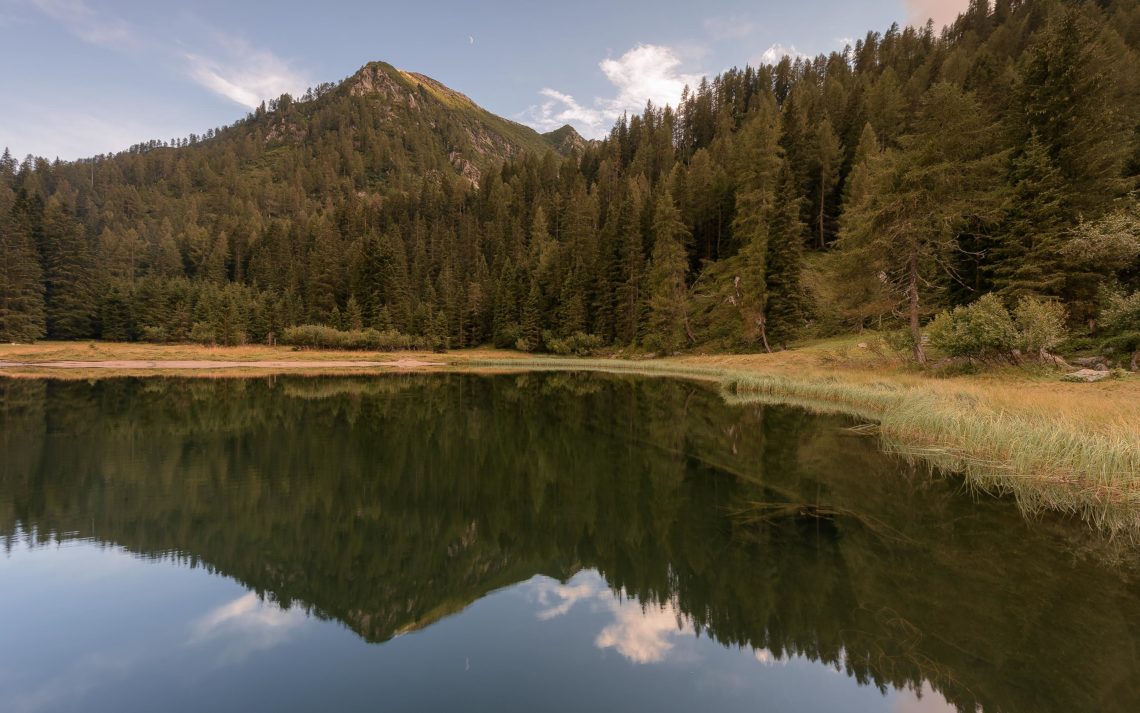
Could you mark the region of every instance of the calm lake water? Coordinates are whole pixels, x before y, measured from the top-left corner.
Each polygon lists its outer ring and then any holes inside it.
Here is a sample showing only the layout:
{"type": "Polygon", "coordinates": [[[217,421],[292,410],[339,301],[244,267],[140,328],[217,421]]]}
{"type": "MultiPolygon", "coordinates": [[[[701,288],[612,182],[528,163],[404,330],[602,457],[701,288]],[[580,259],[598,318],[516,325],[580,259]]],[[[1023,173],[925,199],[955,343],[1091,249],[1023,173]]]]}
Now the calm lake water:
{"type": "Polygon", "coordinates": [[[880,453],[876,440],[850,431],[851,421],[783,407],[727,406],[713,387],[697,383],[585,374],[516,376],[390,375],[369,378],[115,379],[93,382],[0,381],[0,538],[0,710],[7,711],[696,711],[1140,711],[1140,589],[1128,552],[1055,517],[1027,523],[1010,500],[971,495],[959,481],[880,453]]]}

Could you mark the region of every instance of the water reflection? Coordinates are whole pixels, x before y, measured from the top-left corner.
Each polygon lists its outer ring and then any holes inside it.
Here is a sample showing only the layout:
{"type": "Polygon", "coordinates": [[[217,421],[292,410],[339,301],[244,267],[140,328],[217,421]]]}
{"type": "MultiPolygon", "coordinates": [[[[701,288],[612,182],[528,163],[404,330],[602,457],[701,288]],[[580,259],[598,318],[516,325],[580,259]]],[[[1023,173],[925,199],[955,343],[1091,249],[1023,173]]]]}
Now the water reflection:
{"type": "Polygon", "coordinates": [[[603,579],[596,571],[578,573],[566,585],[544,578],[535,579],[529,585],[537,602],[544,607],[538,614],[539,620],[547,620],[567,614],[580,601],[612,614],[614,620],[600,631],[593,641],[598,649],[613,649],[634,663],[643,664],[660,662],[668,655],[676,656],[674,649],[674,639],[695,635],[695,628],[674,601],[644,605],[628,596],[625,592],[614,594],[603,579]],[[558,602],[552,606],[552,599],[558,602]]]}
{"type": "MultiPolygon", "coordinates": [[[[702,384],[560,373],[547,376],[236,380],[115,380],[95,382],[0,382],[0,530],[12,554],[0,560],[0,628],[29,658],[0,657],[2,689],[6,700],[33,700],[35,691],[83,691],[85,684],[52,679],[62,669],[47,653],[65,632],[92,658],[68,660],[68,681],[102,679],[103,710],[142,709],[136,681],[205,680],[239,674],[255,682],[263,666],[303,671],[281,694],[281,708],[296,708],[302,682],[320,690],[346,676],[344,708],[354,708],[376,695],[376,675],[351,678],[376,656],[399,675],[382,696],[396,709],[491,706],[509,688],[517,699],[551,707],[542,695],[568,676],[608,707],[615,692],[662,709],[725,709],[755,707],[758,696],[774,711],[842,708],[883,711],[983,710],[1006,711],[1134,710],[1140,700],[1140,594],[1129,558],[1109,564],[1106,544],[1057,518],[1027,524],[1008,501],[969,497],[958,484],[881,455],[873,441],[845,431],[846,421],[777,407],[730,408],[702,384]],[[88,546],[55,549],[55,542],[108,544],[134,554],[88,546]],[[112,674],[89,667],[127,661],[112,674]],[[523,671],[534,688],[505,676],[523,671]],[[450,684],[413,683],[430,674],[450,684]],[[74,556],[66,567],[45,554],[74,556]]],[[[268,702],[231,679],[227,699],[265,708],[268,702]]]]}
{"type": "Polygon", "coordinates": [[[218,642],[225,642],[220,652],[219,663],[238,663],[257,651],[271,648],[287,641],[293,632],[308,622],[308,617],[298,609],[286,609],[262,600],[253,592],[248,592],[211,610],[192,623],[188,645],[212,645],[218,648],[218,642]]]}

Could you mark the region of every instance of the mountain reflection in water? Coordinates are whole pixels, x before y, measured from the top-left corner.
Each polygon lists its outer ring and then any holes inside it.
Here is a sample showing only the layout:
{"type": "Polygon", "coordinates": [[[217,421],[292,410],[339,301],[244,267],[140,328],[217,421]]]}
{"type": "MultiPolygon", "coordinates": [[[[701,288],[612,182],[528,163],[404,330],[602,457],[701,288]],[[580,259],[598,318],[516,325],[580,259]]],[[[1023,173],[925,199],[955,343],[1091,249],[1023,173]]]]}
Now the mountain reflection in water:
{"type": "Polygon", "coordinates": [[[960,482],[880,453],[875,441],[848,431],[849,422],[785,407],[727,407],[711,387],[689,382],[584,374],[383,376],[370,378],[120,379],[92,382],[0,381],[0,528],[10,552],[0,563],[0,631],[17,644],[0,655],[0,695],[28,710],[177,708],[158,684],[175,687],[186,709],[357,707],[501,709],[504,702],[566,710],[587,705],[692,709],[858,710],[1127,711],[1140,705],[1140,601],[1130,551],[1057,519],[1027,523],[1009,501],[964,493],[960,482]],[[756,503],[819,506],[757,510],[756,503]],[[281,699],[267,700],[269,680],[281,699]]]}

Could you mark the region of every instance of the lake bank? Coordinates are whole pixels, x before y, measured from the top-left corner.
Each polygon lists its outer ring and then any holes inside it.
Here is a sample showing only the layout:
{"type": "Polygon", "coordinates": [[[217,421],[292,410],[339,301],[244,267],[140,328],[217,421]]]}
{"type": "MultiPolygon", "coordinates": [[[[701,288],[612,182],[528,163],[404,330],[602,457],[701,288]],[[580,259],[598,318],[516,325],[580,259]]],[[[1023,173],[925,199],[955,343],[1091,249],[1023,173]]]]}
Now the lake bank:
{"type": "Polygon", "coordinates": [[[849,414],[874,424],[887,448],[964,474],[970,484],[991,492],[1013,493],[1027,512],[1048,509],[1072,513],[1113,534],[1140,535],[1140,379],[1133,375],[1092,384],[1062,382],[1058,373],[1001,369],[976,375],[940,378],[915,370],[847,339],[816,343],[787,353],[743,355],[692,355],[651,360],[554,358],[494,350],[471,350],[441,354],[408,352],[362,360],[360,352],[294,351],[287,347],[214,348],[192,345],[54,343],[0,346],[0,363],[19,364],[0,368],[0,376],[36,378],[95,378],[130,375],[241,377],[276,373],[351,374],[416,370],[600,370],[700,379],[719,383],[726,398],[738,402],[777,402],[849,414]]]}

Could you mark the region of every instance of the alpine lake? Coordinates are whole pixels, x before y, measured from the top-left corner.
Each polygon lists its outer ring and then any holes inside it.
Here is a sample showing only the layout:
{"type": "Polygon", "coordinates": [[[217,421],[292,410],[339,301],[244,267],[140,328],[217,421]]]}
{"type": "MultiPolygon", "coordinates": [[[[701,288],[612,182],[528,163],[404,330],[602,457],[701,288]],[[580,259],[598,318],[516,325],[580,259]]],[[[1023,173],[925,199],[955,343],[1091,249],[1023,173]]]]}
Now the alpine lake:
{"type": "Polygon", "coordinates": [[[1107,712],[1140,710],[1140,581],[1131,544],[1109,541],[1081,522],[1054,515],[1026,517],[1013,499],[972,491],[961,478],[887,452],[852,419],[773,405],[730,404],[709,384],[685,380],[570,372],[506,374],[389,374],[361,377],[0,379],[0,711],[604,711],[1107,712]]]}

